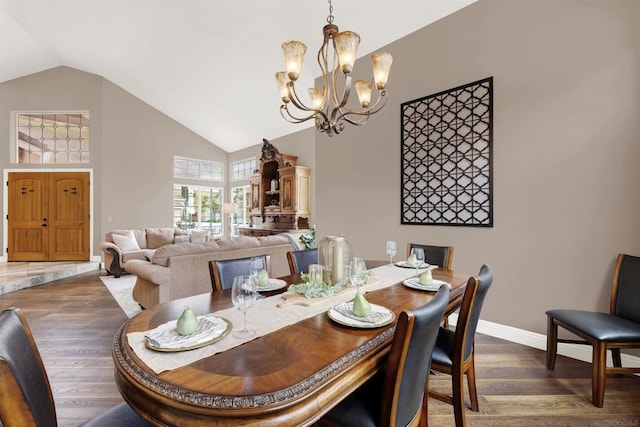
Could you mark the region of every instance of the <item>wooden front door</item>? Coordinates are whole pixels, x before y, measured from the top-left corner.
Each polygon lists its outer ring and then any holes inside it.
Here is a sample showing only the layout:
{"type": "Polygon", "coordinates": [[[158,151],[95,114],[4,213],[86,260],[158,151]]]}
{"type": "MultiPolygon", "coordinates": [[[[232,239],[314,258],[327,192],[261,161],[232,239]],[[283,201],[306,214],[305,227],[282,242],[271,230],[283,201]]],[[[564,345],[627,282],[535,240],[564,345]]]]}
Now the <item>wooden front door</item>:
{"type": "Polygon", "coordinates": [[[89,172],[13,172],[9,174],[8,187],[9,202],[8,215],[8,261],[82,261],[89,260],[89,227],[90,199],[89,172]]]}

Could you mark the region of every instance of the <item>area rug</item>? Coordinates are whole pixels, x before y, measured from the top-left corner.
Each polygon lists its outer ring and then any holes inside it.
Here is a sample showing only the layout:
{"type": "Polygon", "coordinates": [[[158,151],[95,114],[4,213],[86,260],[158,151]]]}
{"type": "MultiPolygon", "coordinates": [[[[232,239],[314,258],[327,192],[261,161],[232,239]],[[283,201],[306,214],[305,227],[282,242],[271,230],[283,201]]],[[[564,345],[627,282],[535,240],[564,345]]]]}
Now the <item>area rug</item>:
{"type": "Polygon", "coordinates": [[[123,275],[117,279],[112,276],[100,276],[101,280],[119,305],[128,317],[131,317],[141,311],[140,307],[134,300],[132,296],[132,290],[136,281],[136,275],[123,275]]]}

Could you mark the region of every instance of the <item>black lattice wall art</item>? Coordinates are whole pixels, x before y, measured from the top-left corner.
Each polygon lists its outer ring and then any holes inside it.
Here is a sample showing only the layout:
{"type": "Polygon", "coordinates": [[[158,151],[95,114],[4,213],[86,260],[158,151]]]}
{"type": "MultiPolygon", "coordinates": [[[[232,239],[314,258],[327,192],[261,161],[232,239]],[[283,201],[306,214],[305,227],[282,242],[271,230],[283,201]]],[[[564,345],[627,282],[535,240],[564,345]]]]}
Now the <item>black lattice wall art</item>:
{"type": "Polygon", "coordinates": [[[401,224],[479,226],[493,227],[492,198],[492,93],[493,77],[482,80],[401,104],[402,171],[401,180],[401,224]]]}

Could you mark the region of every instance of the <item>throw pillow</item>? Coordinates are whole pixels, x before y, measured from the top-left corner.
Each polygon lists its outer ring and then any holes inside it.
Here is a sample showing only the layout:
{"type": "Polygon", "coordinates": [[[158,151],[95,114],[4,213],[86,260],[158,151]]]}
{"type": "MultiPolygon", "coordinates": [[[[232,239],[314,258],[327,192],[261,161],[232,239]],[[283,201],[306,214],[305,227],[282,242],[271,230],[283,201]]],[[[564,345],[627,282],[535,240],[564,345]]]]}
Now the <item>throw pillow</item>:
{"type": "Polygon", "coordinates": [[[174,241],[174,230],[171,228],[147,228],[146,231],[147,247],[150,249],[155,249],[168,244],[172,244],[174,241]]]}
{"type": "Polygon", "coordinates": [[[175,236],[175,240],[174,243],[186,243],[190,242],[190,236],[186,235],[179,235],[175,236]]]}
{"type": "Polygon", "coordinates": [[[136,240],[132,231],[130,231],[125,235],[112,234],[112,238],[114,242],[123,252],[141,250],[136,240]]]}
{"type": "Polygon", "coordinates": [[[194,243],[204,243],[208,234],[208,231],[204,230],[192,230],[191,233],[191,242],[194,243]]]}

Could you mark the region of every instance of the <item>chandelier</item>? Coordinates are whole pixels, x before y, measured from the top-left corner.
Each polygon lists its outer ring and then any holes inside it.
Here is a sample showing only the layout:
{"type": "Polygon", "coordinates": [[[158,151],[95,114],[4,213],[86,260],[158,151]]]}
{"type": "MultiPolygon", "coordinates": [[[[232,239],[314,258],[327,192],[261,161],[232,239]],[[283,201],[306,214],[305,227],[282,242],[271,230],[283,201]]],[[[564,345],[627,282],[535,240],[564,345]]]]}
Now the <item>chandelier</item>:
{"type": "Polygon", "coordinates": [[[341,133],[347,123],[358,126],[366,124],[370,116],[381,110],[386,102],[386,85],[393,57],[387,52],[379,52],[372,55],[373,81],[357,80],[353,82],[361,109],[352,109],[347,104],[352,87],[352,73],[360,40],[359,35],[351,31],[338,32],[338,28],[334,23],[332,0],[329,0],[329,15],[327,19],[328,24],[323,27],[324,41],[318,53],[317,60],[322,72],[322,89],[314,87],[308,89],[310,105],[303,102],[297,93],[295,84],[298,79],[307,47],[301,41],[289,41],[282,44],[287,71],[276,72],[276,78],[283,103],[280,107],[280,112],[284,119],[292,123],[301,123],[315,118],[315,126],[321,132],[325,132],[330,136],[341,133]],[[374,82],[377,90],[377,100],[371,104],[372,86],[374,82]]]}

